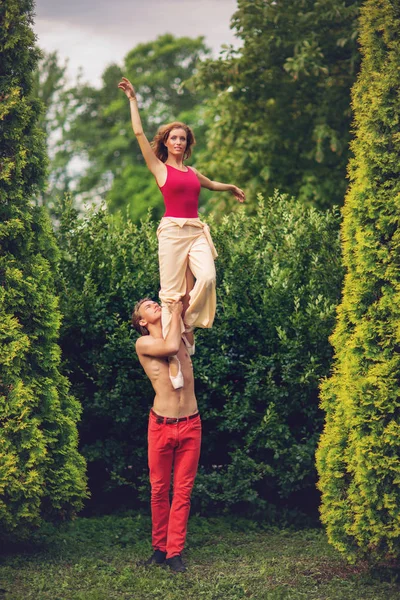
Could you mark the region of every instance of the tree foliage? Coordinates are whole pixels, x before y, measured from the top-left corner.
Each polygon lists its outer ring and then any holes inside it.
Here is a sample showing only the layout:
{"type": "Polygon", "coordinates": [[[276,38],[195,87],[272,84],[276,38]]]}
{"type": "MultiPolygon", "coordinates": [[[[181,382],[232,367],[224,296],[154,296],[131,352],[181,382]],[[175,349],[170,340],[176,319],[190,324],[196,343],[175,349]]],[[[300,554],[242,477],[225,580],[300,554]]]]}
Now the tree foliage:
{"type": "Polygon", "coordinates": [[[44,205],[53,219],[56,218],[60,202],[60,198],[75,185],[76,171],[73,167],[71,157],[71,147],[66,138],[72,122],[80,110],[83,85],[79,76],[72,85],[68,82],[67,73],[67,61],[61,64],[57,52],[49,53],[42,52],[33,74],[32,91],[32,96],[41,100],[45,106],[38,118],[38,125],[45,132],[47,151],[49,161],[47,182],[35,199],[38,205],[44,205]]]}
{"type": "MultiPolygon", "coordinates": [[[[338,215],[330,211],[323,214],[287,197],[278,195],[260,204],[256,217],[246,217],[243,211],[211,226],[220,255],[217,261],[218,285],[217,319],[211,331],[198,331],[194,364],[197,396],[203,418],[204,436],[201,466],[194,496],[196,507],[206,510],[245,507],[262,512],[270,501],[300,502],[299,497],[312,491],[315,485],[314,456],[316,442],[322,423],[318,403],[318,384],[320,377],[328,372],[331,350],[328,342],[341,283],[338,228],[338,215]]],[[[129,220],[123,224],[102,210],[80,217],[67,205],[59,232],[62,252],[60,288],[63,314],[62,346],[74,392],[82,401],[84,410],[81,432],[84,453],[88,461],[93,495],[97,503],[105,501],[108,492],[119,501],[143,498],[148,490],[146,432],[148,413],[154,394],[134,351],[135,334],[128,325],[134,302],[145,296],[157,297],[159,285],[155,223],[147,220],[138,226],[129,220]]]]}
{"type": "Polygon", "coordinates": [[[2,141],[0,156],[0,451],[0,520],[2,532],[24,533],[31,527],[38,524],[43,516],[65,517],[79,509],[86,494],[85,461],[78,453],[76,423],[80,413],[80,405],[69,394],[69,383],[60,373],[60,349],[57,343],[61,317],[54,288],[54,271],[58,256],[56,245],[46,213],[30,204],[31,196],[39,191],[45,175],[46,162],[43,133],[37,125],[41,112],[41,103],[31,97],[32,73],[39,57],[31,27],[33,4],[31,0],[4,0],[0,8],[0,137],[2,141]]]}
{"type": "MultiPolygon", "coordinates": [[[[234,177],[237,184],[246,189],[254,201],[256,189],[271,194],[275,188],[294,195],[302,202],[322,208],[342,203],[346,187],[345,177],[350,135],[350,90],[357,73],[359,58],[356,42],[358,10],[362,0],[279,0],[238,0],[238,9],[232,19],[232,26],[242,43],[241,49],[227,48],[217,60],[204,61],[194,82],[197,87],[209,90],[212,98],[207,102],[209,127],[207,134],[207,149],[198,165],[215,178],[230,179],[234,177]]],[[[225,204],[220,199],[211,201],[212,206],[225,204]]]]}
{"type": "Polygon", "coordinates": [[[332,340],[335,350],[334,371],[322,386],[322,405],[326,413],[326,422],[317,455],[322,495],[322,521],[326,526],[330,541],[350,559],[362,554],[370,554],[374,559],[400,554],[400,422],[399,417],[400,327],[400,233],[399,222],[400,200],[399,128],[400,102],[400,44],[399,39],[400,5],[389,0],[367,0],[361,12],[360,41],[362,56],[361,72],[353,91],[355,140],[352,145],[354,157],[350,164],[351,187],[345,201],[342,235],[346,274],[342,302],[338,310],[337,324],[332,340]]]}
{"type": "Polygon", "coordinates": [[[122,66],[114,64],[107,67],[103,74],[103,81],[100,90],[85,84],[76,88],[76,111],[63,134],[63,152],[69,155],[70,160],[80,158],[84,174],[76,179],[76,191],[85,201],[98,201],[105,198],[111,212],[121,211],[124,216],[127,212],[136,222],[145,216],[149,207],[153,209],[156,218],[161,217],[163,210],[162,198],[154,179],[147,170],[131,127],[129,107],[125,95],[116,87],[122,75],[131,79],[137,93],[144,129],[148,137],[152,138],[161,123],[179,119],[194,127],[198,143],[201,147],[204,133],[202,93],[195,94],[181,84],[196,72],[197,64],[209,51],[201,38],[192,39],[187,37],[176,38],[170,34],[166,34],[149,43],[138,45],[128,53],[122,66]]]}

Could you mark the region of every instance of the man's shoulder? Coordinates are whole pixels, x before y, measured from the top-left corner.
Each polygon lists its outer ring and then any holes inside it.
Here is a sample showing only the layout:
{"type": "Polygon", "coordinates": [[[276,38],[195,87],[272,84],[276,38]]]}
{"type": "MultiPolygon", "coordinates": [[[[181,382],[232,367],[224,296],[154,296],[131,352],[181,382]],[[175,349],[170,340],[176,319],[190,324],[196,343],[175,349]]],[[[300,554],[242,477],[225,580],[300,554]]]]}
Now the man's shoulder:
{"type": "MultiPolygon", "coordinates": [[[[149,334],[139,337],[136,341],[135,347],[138,354],[147,354],[152,355],[153,351],[157,351],[160,342],[160,338],[154,337],[149,334]]],[[[165,340],[161,339],[162,343],[165,340]]]]}
{"type": "Polygon", "coordinates": [[[141,336],[136,340],[135,347],[137,352],[139,352],[144,349],[150,346],[151,344],[153,339],[151,335],[143,335],[145,336],[141,336]]]}

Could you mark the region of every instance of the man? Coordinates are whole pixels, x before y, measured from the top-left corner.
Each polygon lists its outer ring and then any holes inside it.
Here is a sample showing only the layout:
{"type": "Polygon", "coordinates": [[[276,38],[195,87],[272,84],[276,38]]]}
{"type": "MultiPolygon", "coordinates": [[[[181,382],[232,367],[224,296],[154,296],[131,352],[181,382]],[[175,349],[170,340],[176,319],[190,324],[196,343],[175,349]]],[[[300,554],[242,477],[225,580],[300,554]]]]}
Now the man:
{"type": "Polygon", "coordinates": [[[180,301],[170,304],[171,322],[167,336],[163,339],[161,319],[161,306],[150,299],[146,298],[137,302],[132,315],[132,324],[141,335],[136,342],[136,350],[139,360],[151,382],[155,392],[153,407],[150,412],[148,430],[148,455],[151,489],[152,534],[153,554],[145,564],[149,565],[166,563],[174,572],[184,572],[186,568],[181,557],[185,542],[190,506],[190,498],[198,466],[201,441],[201,422],[194,390],[193,366],[187,349],[181,338],[181,315],[183,306],[180,301]],[[170,380],[168,358],[175,355],[179,358],[184,382],[180,389],[174,389],[170,380]],[[173,497],[171,507],[169,497],[172,470],[173,474],[173,497]]]}

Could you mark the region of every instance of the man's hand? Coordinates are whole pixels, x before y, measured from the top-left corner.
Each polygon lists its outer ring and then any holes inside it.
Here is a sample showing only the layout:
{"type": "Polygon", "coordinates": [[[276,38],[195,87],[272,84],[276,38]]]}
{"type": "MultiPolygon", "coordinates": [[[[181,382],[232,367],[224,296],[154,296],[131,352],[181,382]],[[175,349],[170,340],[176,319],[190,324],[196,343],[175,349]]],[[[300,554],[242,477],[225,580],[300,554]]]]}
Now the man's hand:
{"type": "Polygon", "coordinates": [[[178,301],[172,302],[167,306],[169,306],[169,310],[171,314],[177,314],[180,316],[182,313],[183,309],[183,305],[181,301],[180,300],[178,301]]]}

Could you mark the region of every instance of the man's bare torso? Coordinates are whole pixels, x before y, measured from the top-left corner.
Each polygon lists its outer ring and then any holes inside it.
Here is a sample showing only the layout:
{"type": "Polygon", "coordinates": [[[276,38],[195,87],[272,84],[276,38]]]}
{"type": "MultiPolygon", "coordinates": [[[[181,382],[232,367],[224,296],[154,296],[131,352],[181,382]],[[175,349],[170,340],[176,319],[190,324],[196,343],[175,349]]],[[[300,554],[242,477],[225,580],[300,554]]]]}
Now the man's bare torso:
{"type": "Polygon", "coordinates": [[[168,359],[150,356],[138,351],[138,355],[140,362],[152,384],[155,394],[153,408],[156,413],[162,416],[172,417],[176,418],[190,415],[196,413],[198,409],[194,389],[193,365],[184,343],[181,341],[180,347],[177,356],[181,364],[181,368],[184,380],[184,384],[183,388],[176,390],[173,388],[169,377],[169,366],[168,359]]]}

